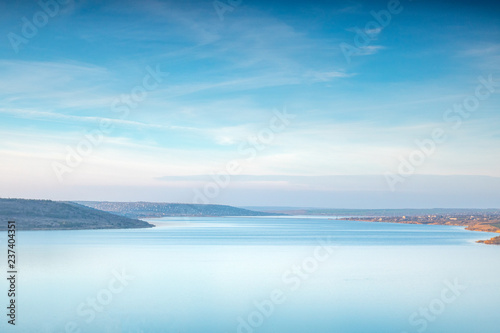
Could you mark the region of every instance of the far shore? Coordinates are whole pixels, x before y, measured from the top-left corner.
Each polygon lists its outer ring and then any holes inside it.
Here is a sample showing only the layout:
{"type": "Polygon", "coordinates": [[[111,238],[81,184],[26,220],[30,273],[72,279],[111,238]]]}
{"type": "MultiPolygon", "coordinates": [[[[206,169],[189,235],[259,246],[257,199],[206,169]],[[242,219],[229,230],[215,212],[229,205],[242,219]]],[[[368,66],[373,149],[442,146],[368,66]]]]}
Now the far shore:
{"type": "MultiPolygon", "coordinates": [[[[411,217],[406,218],[405,216],[391,217],[382,217],[378,216],[368,217],[347,217],[337,218],[340,220],[370,222],[388,223],[409,224],[441,225],[456,226],[464,227],[465,230],[481,232],[500,233],[500,229],[498,226],[498,221],[470,223],[466,221],[453,220],[443,221],[417,221],[411,217]]],[[[500,245],[500,235],[487,240],[479,240],[475,243],[480,243],[494,245],[500,245]]]]}

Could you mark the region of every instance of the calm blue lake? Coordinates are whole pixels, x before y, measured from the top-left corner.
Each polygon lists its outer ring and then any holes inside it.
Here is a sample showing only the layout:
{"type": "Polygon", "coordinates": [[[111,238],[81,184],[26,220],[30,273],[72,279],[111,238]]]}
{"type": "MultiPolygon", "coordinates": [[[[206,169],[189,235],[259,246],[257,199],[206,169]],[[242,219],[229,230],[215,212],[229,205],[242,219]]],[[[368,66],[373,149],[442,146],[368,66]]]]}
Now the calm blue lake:
{"type": "MultiPolygon", "coordinates": [[[[0,332],[99,332],[252,333],[389,333],[418,332],[441,333],[499,332],[498,315],[500,302],[500,247],[476,244],[475,240],[492,238],[495,234],[471,232],[459,227],[412,225],[342,221],[319,217],[236,217],[232,218],[167,218],[151,220],[159,226],[151,229],[74,231],[18,231],[17,319],[15,328],[7,324],[7,282],[4,278],[0,284],[3,313],[0,332]]],[[[0,232],[0,245],[4,255],[0,268],[6,273],[6,232],[0,232]]]]}

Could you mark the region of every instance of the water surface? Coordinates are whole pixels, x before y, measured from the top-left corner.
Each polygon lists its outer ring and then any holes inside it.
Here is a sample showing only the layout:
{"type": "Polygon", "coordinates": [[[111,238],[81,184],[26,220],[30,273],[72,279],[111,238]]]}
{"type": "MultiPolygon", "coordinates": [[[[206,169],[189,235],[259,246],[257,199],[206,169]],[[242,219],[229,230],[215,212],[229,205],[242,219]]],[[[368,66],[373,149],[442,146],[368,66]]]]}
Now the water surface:
{"type": "MultiPolygon", "coordinates": [[[[327,332],[331,333],[378,332],[498,332],[497,313],[500,306],[500,247],[475,244],[475,240],[491,238],[492,234],[467,231],[460,227],[358,222],[306,217],[236,217],[232,218],[167,218],[154,220],[158,227],[150,229],[67,231],[28,231],[18,233],[19,271],[18,325],[13,329],[3,320],[0,324],[1,332],[89,332],[248,332],[278,333],[327,332]],[[116,277],[121,275],[126,283],[120,284],[116,277]],[[430,308],[427,318],[421,313],[430,308]]],[[[2,233],[0,241],[6,252],[6,236],[2,233]]],[[[0,286],[5,291],[7,287],[5,280],[0,286]]]]}

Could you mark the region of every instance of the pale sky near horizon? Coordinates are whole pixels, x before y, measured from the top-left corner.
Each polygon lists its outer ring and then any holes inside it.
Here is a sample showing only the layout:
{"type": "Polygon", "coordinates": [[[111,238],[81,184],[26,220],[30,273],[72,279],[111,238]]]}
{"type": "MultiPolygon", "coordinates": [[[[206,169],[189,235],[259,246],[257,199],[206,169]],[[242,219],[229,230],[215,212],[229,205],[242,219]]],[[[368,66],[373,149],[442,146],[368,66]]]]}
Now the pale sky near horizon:
{"type": "Polygon", "coordinates": [[[485,1],[365,1],[156,1],[9,1],[2,0],[0,6],[0,197],[40,198],[62,200],[79,200],[201,202],[199,192],[211,203],[239,205],[268,205],[352,208],[441,207],[500,207],[500,5],[485,1]],[[410,167],[410,174],[399,174],[412,154],[421,149],[416,141],[430,143],[430,154],[410,167]],[[402,181],[391,187],[387,180],[388,173],[402,181]],[[436,130],[446,137],[438,142],[432,138],[436,130]],[[227,173],[229,169],[237,169],[231,177],[209,175],[227,173]]]}

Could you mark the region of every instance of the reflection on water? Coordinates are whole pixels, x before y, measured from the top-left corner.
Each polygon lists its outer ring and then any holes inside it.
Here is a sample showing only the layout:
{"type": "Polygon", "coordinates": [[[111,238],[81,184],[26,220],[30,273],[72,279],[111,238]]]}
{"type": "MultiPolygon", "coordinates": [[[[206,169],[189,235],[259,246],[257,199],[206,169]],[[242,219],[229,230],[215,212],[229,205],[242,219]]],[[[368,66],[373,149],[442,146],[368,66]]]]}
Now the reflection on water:
{"type": "MultiPolygon", "coordinates": [[[[490,238],[490,234],[469,232],[457,227],[388,224],[328,220],[324,218],[239,218],[164,218],[157,228],[132,230],[58,231],[21,232],[18,236],[20,266],[18,287],[19,293],[18,325],[13,329],[4,320],[0,324],[1,332],[204,332],[284,332],[288,333],[317,332],[454,332],[497,332],[496,315],[500,305],[499,258],[500,247],[474,244],[474,240],[490,238]],[[455,295],[449,287],[455,285],[455,295]]],[[[5,247],[6,236],[1,235],[1,242],[5,247]]],[[[6,290],[7,285],[3,282],[0,287],[6,290]]]]}

